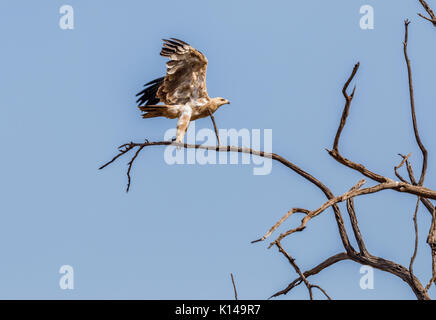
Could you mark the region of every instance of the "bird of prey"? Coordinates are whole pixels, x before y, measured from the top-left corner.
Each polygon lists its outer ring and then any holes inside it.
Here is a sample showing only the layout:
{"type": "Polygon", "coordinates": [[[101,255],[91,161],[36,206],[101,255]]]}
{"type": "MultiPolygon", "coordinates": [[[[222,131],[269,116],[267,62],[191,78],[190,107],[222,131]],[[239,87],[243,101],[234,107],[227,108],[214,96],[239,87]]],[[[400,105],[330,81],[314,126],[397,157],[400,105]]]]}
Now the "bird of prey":
{"type": "Polygon", "coordinates": [[[167,70],[165,76],[151,81],[144,85],[145,89],[137,94],[139,97],[137,101],[139,109],[144,112],[142,116],[144,118],[164,117],[172,119],[178,118],[175,141],[179,143],[183,142],[185,134],[191,121],[206,117],[214,113],[220,106],[231,103],[226,99],[219,97],[209,98],[206,87],[206,72],[208,61],[206,57],[199,51],[192,47],[186,42],[171,37],[169,40],[163,39],[164,43],[160,53],[161,56],[168,57],[169,61],[166,64],[167,70]]]}

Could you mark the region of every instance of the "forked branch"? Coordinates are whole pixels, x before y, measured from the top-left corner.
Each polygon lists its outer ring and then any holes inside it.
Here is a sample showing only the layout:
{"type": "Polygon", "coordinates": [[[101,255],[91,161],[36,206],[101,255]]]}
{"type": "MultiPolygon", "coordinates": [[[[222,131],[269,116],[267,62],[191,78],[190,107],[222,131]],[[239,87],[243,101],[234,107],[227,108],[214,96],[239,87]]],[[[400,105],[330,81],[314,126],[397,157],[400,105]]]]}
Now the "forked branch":
{"type": "Polygon", "coordinates": [[[425,0],[419,0],[419,1],[425,10],[426,10],[430,17],[427,17],[420,13],[418,13],[419,16],[426,20],[430,22],[436,27],[436,17],[433,11],[430,7],[425,0]]]}

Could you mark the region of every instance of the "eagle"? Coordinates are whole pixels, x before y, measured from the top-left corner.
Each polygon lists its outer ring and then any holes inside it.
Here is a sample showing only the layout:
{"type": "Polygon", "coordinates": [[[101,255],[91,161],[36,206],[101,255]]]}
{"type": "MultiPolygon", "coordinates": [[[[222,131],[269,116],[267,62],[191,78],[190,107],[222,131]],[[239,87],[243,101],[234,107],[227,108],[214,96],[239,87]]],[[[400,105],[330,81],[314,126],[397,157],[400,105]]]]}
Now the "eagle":
{"type": "Polygon", "coordinates": [[[143,90],[135,96],[139,96],[137,101],[139,109],[143,112],[142,117],[146,118],[165,117],[171,119],[178,118],[175,142],[182,143],[187,130],[191,121],[206,117],[214,113],[217,109],[226,104],[231,104],[227,99],[220,97],[210,98],[207,92],[206,85],[206,73],[208,61],[204,55],[184,41],[173,38],[168,39],[163,39],[163,46],[160,53],[161,56],[170,58],[166,65],[166,75],[146,83],[143,90]]]}

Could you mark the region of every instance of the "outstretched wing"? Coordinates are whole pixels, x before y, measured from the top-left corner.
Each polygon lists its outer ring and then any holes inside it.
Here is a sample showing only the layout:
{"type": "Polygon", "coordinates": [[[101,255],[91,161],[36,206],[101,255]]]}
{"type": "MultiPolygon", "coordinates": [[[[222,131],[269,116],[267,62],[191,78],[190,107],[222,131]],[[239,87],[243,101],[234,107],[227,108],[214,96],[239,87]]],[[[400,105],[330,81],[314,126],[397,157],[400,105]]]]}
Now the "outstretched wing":
{"type": "Polygon", "coordinates": [[[195,49],[185,42],[171,37],[170,40],[165,40],[160,55],[171,59],[167,63],[167,72],[163,82],[156,95],[162,102],[168,105],[179,104],[185,104],[191,100],[195,100],[201,98],[208,98],[206,86],[206,79],[207,59],[202,53],[195,49]]]}

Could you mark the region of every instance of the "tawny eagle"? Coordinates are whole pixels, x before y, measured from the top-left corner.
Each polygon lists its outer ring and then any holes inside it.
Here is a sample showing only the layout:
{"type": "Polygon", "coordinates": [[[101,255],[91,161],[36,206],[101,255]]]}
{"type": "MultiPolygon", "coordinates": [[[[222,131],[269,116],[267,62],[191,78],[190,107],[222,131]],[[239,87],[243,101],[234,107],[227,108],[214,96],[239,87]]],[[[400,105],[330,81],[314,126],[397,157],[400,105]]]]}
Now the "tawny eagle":
{"type": "Polygon", "coordinates": [[[137,94],[139,97],[137,101],[139,109],[144,112],[142,116],[144,118],[164,117],[172,119],[178,118],[177,127],[177,131],[175,141],[181,143],[183,139],[191,121],[210,116],[209,111],[213,114],[220,106],[231,103],[226,99],[220,97],[209,98],[206,87],[206,72],[208,60],[201,52],[192,47],[186,42],[171,37],[169,40],[163,39],[164,43],[160,53],[161,56],[168,57],[170,60],[166,63],[167,69],[165,76],[151,81],[144,85],[145,89],[137,94]],[[158,103],[164,103],[159,106],[158,103]]]}

